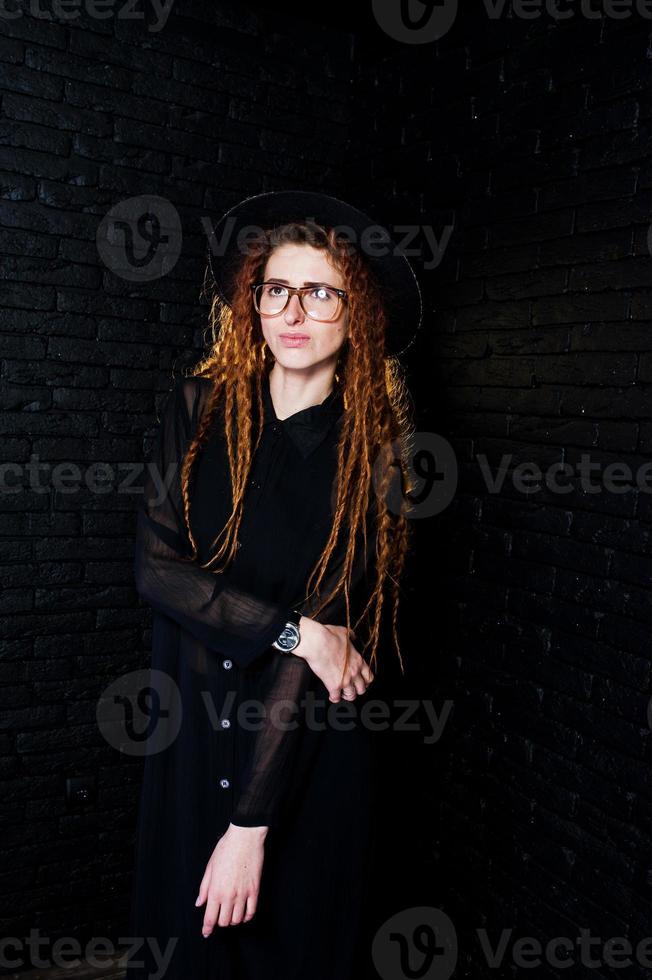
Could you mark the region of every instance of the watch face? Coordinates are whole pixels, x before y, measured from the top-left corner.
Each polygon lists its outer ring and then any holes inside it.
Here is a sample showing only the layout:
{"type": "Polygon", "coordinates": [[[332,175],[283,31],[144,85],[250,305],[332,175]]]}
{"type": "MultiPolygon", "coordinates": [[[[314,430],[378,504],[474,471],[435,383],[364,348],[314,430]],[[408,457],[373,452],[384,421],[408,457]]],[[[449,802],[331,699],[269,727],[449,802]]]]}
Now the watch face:
{"type": "Polygon", "coordinates": [[[287,623],[283,630],[275,642],[275,645],[284,652],[293,651],[298,644],[300,636],[298,627],[292,623],[287,623]]]}

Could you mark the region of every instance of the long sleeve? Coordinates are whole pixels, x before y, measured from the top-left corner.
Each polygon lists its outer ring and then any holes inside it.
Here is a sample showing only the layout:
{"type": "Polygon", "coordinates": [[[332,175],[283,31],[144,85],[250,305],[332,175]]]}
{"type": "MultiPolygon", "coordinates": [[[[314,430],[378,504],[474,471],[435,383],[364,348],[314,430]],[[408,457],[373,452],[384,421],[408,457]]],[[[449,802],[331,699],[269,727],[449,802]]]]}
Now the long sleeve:
{"type": "Polygon", "coordinates": [[[196,379],[177,379],[165,401],[152,455],[146,467],[142,501],[138,510],[134,567],[136,591],[154,608],[174,620],[211,649],[229,657],[240,667],[248,666],[267,650],[280,633],[287,620],[290,607],[263,599],[237,587],[230,581],[228,571],[218,574],[201,568],[197,562],[190,559],[190,545],[183,517],[180,476],[182,461],[201,413],[200,406],[206,387],[196,379]]]}
{"type": "MultiPolygon", "coordinates": [[[[366,553],[362,533],[358,533],[356,549],[354,554],[350,593],[351,623],[355,621],[356,600],[364,585],[370,585],[370,572],[373,566],[375,525],[377,512],[376,497],[372,494],[366,517],[366,553]]],[[[312,611],[316,606],[316,600],[312,598],[297,603],[294,607],[301,613],[323,624],[336,625],[346,625],[346,607],[344,594],[341,590],[335,598],[330,600],[317,614],[312,611]]],[[[345,557],[348,540],[346,535],[341,535],[335,550],[335,560],[331,562],[320,588],[321,595],[328,595],[340,576],[345,557]]]]}
{"type": "MultiPolygon", "coordinates": [[[[237,826],[278,826],[282,821],[282,809],[288,803],[287,795],[299,754],[303,756],[304,766],[317,748],[318,742],[314,733],[310,733],[311,741],[306,743],[307,710],[306,698],[314,685],[315,678],[306,662],[298,656],[276,652],[272,647],[272,652],[260,660],[255,669],[260,670],[261,710],[261,727],[257,730],[250,763],[241,783],[241,790],[230,821],[237,826]]],[[[362,534],[354,558],[351,594],[363,581],[370,564],[369,555],[374,553],[371,535],[371,519],[375,509],[375,501],[368,511],[367,554],[363,553],[362,534]]],[[[339,596],[313,618],[325,624],[345,625],[344,601],[339,596]]],[[[322,594],[326,595],[339,576],[346,546],[340,545],[336,552],[336,560],[326,576],[322,594]]],[[[305,601],[295,607],[304,615],[311,616],[309,604],[305,601]]],[[[322,692],[319,697],[325,697],[323,685],[319,684],[322,692]]]]}

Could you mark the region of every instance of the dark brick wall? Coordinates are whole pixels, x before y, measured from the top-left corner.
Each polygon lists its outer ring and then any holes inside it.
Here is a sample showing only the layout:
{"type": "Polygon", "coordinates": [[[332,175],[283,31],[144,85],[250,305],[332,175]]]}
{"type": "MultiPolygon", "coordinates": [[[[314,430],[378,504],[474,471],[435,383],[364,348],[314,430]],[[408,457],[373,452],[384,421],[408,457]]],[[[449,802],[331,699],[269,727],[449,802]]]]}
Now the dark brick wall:
{"type": "MultiPolygon", "coordinates": [[[[404,735],[388,746],[386,822],[398,884],[387,897],[387,867],[378,870],[384,913],[420,903],[445,908],[458,930],[462,976],[511,975],[482,966],[475,928],[547,939],[587,928],[604,939],[626,934],[635,942],[650,933],[650,743],[646,717],[649,677],[649,494],[630,492],[519,493],[510,484],[490,494],[477,461],[485,453],[493,470],[505,452],[517,462],[576,464],[582,451],[598,463],[645,464],[652,430],[649,321],[650,103],[647,21],[489,21],[466,15],[437,45],[396,45],[374,26],[369,10],[352,20],[339,8],[303,13],[330,26],[303,28],[295,10],[229,3],[184,3],[157,34],[130,20],[0,21],[1,363],[5,459],[113,465],[141,461],[161,397],[202,342],[203,215],[216,215],[246,194],[291,186],[319,187],[367,205],[390,223],[455,227],[443,263],[423,273],[428,305],[423,341],[407,362],[421,430],[440,433],[453,443],[460,469],[458,492],[443,514],[421,521],[404,608],[408,676],[387,693],[453,703],[452,714],[437,745],[404,735]],[[150,283],[128,283],[102,265],[94,239],[100,221],[113,204],[140,194],[160,194],[178,209],[184,244],[172,273],[150,283]]],[[[94,721],[97,698],[110,680],[147,664],[149,615],[132,588],[133,493],[32,492],[1,495],[3,652],[0,668],[6,711],[1,737],[4,793],[2,928],[14,936],[32,927],[76,936],[124,934],[140,765],[107,747],[94,721]],[[64,799],[65,777],[91,774],[98,796],[88,807],[70,811],[64,799]]],[[[538,976],[611,976],[612,972],[543,968],[538,976]]]]}
{"type": "MultiPolygon", "coordinates": [[[[627,936],[634,946],[651,933],[652,749],[647,717],[650,677],[650,528],[652,497],[627,479],[625,492],[609,491],[600,475],[612,463],[624,463],[635,473],[650,460],[652,263],[647,242],[652,200],[649,20],[492,21],[477,11],[459,22],[437,45],[406,45],[361,73],[355,90],[375,106],[367,119],[375,193],[393,198],[394,221],[455,228],[443,263],[426,275],[432,319],[414,370],[421,430],[440,433],[454,445],[460,471],[455,501],[438,517],[421,521],[414,603],[430,611],[411,636],[410,659],[417,672],[432,678],[436,704],[453,701],[452,715],[436,748],[420,749],[424,809],[417,819],[437,842],[426,851],[418,834],[413,856],[429,874],[409,892],[409,904],[439,905],[452,917],[460,940],[460,976],[512,976],[510,944],[502,970],[488,970],[474,930],[486,927],[495,946],[503,928],[545,942],[556,936],[575,938],[583,927],[604,941],[627,936]],[[573,466],[569,492],[519,492],[510,481],[515,466],[524,462],[573,466]],[[482,476],[480,456],[496,471],[504,454],[511,456],[503,489],[490,493],[482,476]],[[589,454],[599,492],[581,490],[576,468],[583,453],[589,454]]],[[[556,968],[545,964],[520,976],[643,976],[645,969],[556,968]]]]}
{"type": "Polygon", "coordinates": [[[200,296],[206,244],[200,217],[219,217],[227,207],[251,193],[290,186],[340,188],[350,117],[350,37],[344,32],[297,31],[290,17],[237,3],[176,3],[165,29],[155,34],[134,20],[80,18],[66,23],[28,17],[0,21],[0,207],[0,328],[4,457],[25,466],[35,453],[42,464],[74,463],[81,469],[74,493],[53,489],[44,475],[45,494],[32,490],[25,470],[21,492],[0,494],[0,552],[3,558],[1,683],[4,708],[0,739],[3,795],[1,935],[25,935],[34,926],[51,936],[125,935],[140,764],[107,746],[94,719],[98,697],[111,680],[148,663],[150,613],[134,592],[132,567],[135,495],[117,489],[127,465],[142,462],[161,399],[182,365],[193,361],[201,346],[206,310],[200,296]],[[128,282],[109,270],[99,258],[95,237],[103,214],[123,199],[142,194],[161,194],[177,209],[183,231],[181,255],[171,274],[148,283],[128,282]],[[79,810],[67,808],[64,791],[67,776],[93,776],[97,799],[79,810]],[[89,465],[102,462],[114,467],[108,494],[83,489],[89,465]],[[319,53],[319,71],[307,70],[319,53]]]}

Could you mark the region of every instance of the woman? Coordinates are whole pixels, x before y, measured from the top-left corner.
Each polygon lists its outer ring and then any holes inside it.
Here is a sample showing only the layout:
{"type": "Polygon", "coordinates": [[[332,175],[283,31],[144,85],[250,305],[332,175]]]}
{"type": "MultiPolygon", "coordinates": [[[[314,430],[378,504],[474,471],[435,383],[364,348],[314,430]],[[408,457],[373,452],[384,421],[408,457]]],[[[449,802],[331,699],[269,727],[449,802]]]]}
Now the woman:
{"type": "Polygon", "coordinates": [[[371,740],[361,712],[374,676],[383,607],[389,589],[392,632],[397,651],[398,582],[408,546],[408,520],[388,507],[394,462],[404,468],[407,425],[406,393],[394,353],[419,328],[420,293],[408,261],[385,246],[368,257],[350,242],[375,227],[366,215],[332,197],[306,192],[280,192],[248,198],[224,216],[214,232],[222,250],[210,258],[217,291],[211,309],[215,341],[192,375],[177,380],[165,403],[139,509],[135,569],[137,591],[154,609],[148,747],[141,798],[131,924],[136,938],[126,976],[203,980],[346,980],[351,977],[374,840],[371,740]]]}

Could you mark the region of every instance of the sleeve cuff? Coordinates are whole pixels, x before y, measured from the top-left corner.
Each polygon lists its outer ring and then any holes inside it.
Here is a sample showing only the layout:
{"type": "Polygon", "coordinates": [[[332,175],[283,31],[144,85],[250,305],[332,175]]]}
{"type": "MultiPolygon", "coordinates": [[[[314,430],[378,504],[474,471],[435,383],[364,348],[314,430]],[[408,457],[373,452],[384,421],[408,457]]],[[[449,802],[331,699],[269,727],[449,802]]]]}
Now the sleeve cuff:
{"type": "Polygon", "coordinates": [[[262,813],[250,815],[239,816],[234,812],[230,819],[230,823],[236,826],[247,828],[264,826],[271,828],[276,826],[275,821],[267,814],[262,813]]]}
{"type": "Polygon", "coordinates": [[[291,614],[294,610],[293,606],[280,609],[278,616],[271,621],[268,629],[263,635],[259,642],[256,646],[238,651],[234,650],[230,654],[240,667],[247,667],[259,657],[270,649],[273,642],[278,638],[286,624],[290,619],[291,614]]]}

